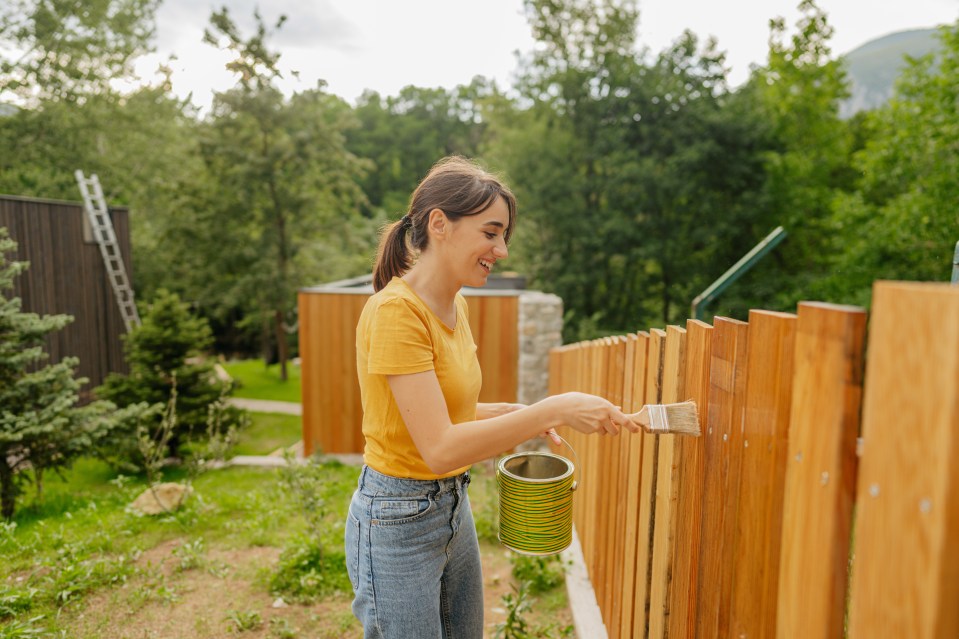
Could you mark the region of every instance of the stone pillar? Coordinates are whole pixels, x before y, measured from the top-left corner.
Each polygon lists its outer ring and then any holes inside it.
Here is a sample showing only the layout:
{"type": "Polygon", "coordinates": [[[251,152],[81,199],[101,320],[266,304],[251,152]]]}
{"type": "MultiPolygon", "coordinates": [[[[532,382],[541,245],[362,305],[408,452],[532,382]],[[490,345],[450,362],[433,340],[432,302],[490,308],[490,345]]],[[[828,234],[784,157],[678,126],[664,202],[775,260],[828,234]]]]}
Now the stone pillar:
{"type": "Polygon", "coordinates": [[[519,353],[517,401],[524,404],[531,404],[546,397],[548,393],[548,380],[549,350],[562,344],[563,311],[561,298],[555,295],[534,291],[524,291],[519,297],[519,353]]]}

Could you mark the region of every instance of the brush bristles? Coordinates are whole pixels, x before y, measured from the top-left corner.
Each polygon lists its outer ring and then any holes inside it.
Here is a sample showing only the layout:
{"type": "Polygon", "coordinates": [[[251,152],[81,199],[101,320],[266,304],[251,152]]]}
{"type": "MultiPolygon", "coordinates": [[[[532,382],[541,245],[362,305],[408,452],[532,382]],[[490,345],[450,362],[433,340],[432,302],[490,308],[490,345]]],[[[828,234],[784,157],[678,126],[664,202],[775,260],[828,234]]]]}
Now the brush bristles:
{"type": "Polygon", "coordinates": [[[686,402],[662,405],[662,411],[650,410],[651,422],[649,432],[660,434],[675,434],[699,436],[701,432],[696,404],[691,400],[686,402]],[[665,423],[662,422],[661,414],[665,416],[665,423]]]}

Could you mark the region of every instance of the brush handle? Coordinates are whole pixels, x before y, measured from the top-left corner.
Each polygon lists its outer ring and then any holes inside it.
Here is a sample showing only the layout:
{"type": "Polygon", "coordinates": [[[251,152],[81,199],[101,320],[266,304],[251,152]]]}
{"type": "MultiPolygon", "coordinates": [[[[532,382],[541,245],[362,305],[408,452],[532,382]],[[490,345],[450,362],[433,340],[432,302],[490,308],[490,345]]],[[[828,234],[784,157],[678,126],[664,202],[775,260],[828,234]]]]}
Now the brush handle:
{"type": "Polygon", "coordinates": [[[650,419],[648,405],[644,405],[638,412],[626,416],[631,420],[643,426],[644,430],[649,431],[650,423],[650,419]]]}

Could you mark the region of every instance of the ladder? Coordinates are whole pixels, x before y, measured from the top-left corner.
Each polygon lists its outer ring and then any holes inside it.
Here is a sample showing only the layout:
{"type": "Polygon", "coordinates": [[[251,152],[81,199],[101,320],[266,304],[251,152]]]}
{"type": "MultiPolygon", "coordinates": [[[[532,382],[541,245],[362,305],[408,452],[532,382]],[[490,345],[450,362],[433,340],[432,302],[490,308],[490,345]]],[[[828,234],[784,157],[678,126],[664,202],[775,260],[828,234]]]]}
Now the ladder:
{"type": "Polygon", "coordinates": [[[81,170],[76,170],[75,175],[83,200],[86,213],[106,267],[109,280],[115,295],[126,330],[130,332],[134,326],[140,326],[140,320],[134,300],[134,294],[128,278],[111,219],[105,203],[102,189],[97,175],[93,174],[87,179],[81,170]]]}

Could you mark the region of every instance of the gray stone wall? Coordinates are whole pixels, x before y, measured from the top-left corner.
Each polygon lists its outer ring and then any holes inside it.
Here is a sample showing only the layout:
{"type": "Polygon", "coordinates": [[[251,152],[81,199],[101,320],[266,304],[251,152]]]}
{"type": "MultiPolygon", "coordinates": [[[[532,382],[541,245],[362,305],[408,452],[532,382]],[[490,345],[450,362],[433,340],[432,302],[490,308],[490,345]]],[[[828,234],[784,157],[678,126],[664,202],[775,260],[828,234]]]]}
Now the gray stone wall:
{"type": "Polygon", "coordinates": [[[549,350],[562,344],[561,334],[563,322],[562,299],[555,295],[534,291],[524,291],[519,298],[519,349],[517,402],[525,404],[531,404],[546,397],[548,393],[548,380],[549,350]]]}

